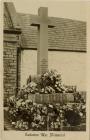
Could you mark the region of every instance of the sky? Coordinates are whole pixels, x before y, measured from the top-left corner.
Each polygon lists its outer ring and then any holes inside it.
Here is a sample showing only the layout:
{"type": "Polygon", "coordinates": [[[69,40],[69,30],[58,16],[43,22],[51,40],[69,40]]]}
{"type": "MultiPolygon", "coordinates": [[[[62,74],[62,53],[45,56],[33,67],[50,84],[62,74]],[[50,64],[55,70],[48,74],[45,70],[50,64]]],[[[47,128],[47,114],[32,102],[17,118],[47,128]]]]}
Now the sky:
{"type": "Polygon", "coordinates": [[[69,1],[53,0],[11,0],[13,1],[17,12],[26,13],[33,14],[37,14],[38,12],[38,8],[41,7],[48,7],[48,16],[57,17],[66,18],[73,19],[77,20],[86,21],[87,16],[86,18],[87,9],[86,11],[87,7],[87,3],[84,1],[80,1],[82,2],[75,0],[77,1],[69,1]]]}

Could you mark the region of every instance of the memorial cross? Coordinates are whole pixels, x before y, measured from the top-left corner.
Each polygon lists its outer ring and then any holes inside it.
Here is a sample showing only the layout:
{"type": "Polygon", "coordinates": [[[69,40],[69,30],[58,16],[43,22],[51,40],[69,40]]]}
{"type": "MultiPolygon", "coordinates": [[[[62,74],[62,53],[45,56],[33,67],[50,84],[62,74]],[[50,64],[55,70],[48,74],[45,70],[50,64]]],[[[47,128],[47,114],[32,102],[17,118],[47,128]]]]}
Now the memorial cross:
{"type": "Polygon", "coordinates": [[[40,7],[38,10],[38,16],[32,19],[32,21],[31,25],[33,26],[37,26],[38,28],[38,32],[39,40],[37,50],[37,72],[38,76],[40,73],[40,75],[44,73],[48,70],[48,27],[51,28],[55,26],[51,23],[51,21],[48,17],[48,8],[46,7],[40,7]]]}

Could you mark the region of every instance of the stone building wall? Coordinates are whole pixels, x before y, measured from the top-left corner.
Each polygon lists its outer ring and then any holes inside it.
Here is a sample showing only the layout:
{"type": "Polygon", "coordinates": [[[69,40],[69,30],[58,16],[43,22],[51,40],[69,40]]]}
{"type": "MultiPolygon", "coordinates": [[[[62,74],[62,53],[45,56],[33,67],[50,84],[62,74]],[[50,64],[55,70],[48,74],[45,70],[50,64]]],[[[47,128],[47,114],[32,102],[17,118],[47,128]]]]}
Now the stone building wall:
{"type": "Polygon", "coordinates": [[[18,51],[20,47],[20,37],[21,31],[19,26],[16,25],[18,24],[17,15],[13,4],[9,2],[5,2],[4,5],[4,19],[3,23],[4,21],[3,37],[3,79],[4,95],[4,100],[5,102],[3,103],[6,103],[7,98],[17,93],[17,89],[19,85],[18,78],[19,80],[18,67],[20,61],[18,61],[19,57],[18,59],[18,53],[19,55],[18,51]]]}
{"type": "Polygon", "coordinates": [[[4,79],[3,77],[4,81],[3,80],[4,84],[4,98],[6,101],[7,97],[8,97],[12,95],[16,94],[16,92],[18,85],[18,65],[17,61],[18,63],[17,57],[18,59],[17,55],[18,57],[17,52],[19,47],[19,43],[17,42],[19,42],[17,34],[6,34],[5,32],[4,36],[4,40],[3,47],[4,45],[3,52],[3,63],[4,71],[3,75],[4,79]]]}

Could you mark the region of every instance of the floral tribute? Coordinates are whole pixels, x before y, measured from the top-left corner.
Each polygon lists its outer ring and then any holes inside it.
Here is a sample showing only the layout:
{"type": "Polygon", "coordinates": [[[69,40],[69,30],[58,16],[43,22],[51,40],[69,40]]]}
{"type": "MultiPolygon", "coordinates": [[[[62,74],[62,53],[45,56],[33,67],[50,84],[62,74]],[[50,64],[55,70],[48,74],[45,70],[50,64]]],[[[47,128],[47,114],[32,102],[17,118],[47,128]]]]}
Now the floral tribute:
{"type": "MultiPolygon", "coordinates": [[[[74,99],[77,99],[77,104],[53,104],[37,104],[27,97],[29,97],[29,94],[37,94],[35,93],[44,94],[51,94],[68,92],[70,90],[62,84],[61,75],[57,73],[56,69],[55,71],[51,70],[42,75],[38,77],[33,81],[31,81],[30,77],[27,81],[27,84],[20,89],[17,95],[18,96],[13,96],[8,99],[8,108],[9,106],[8,113],[9,119],[12,126],[14,128],[17,130],[26,130],[41,131],[50,130],[50,131],[62,130],[62,127],[67,126],[75,126],[80,125],[83,121],[85,122],[86,109],[85,102],[84,100],[80,100],[82,99],[80,95],[78,100],[77,98],[74,99]]],[[[73,88],[71,92],[74,92],[73,88]]]]}

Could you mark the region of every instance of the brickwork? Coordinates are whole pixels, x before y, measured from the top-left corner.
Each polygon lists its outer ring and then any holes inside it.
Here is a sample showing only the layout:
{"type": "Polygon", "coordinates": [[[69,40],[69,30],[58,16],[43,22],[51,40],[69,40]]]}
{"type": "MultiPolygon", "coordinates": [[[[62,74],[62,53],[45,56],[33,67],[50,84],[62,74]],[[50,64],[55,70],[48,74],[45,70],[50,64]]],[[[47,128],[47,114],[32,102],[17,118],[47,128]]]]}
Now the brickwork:
{"type": "Polygon", "coordinates": [[[17,75],[16,77],[17,73],[17,44],[15,43],[6,43],[5,41],[4,46],[4,54],[3,56],[4,60],[3,58],[4,64],[4,95],[5,99],[11,95],[15,94],[16,89],[17,85],[17,75]]]}
{"type": "Polygon", "coordinates": [[[16,14],[17,16],[14,6],[13,7],[12,3],[4,3],[4,30],[3,39],[4,37],[3,44],[3,63],[4,71],[3,75],[4,91],[4,102],[5,100],[4,104],[6,104],[7,98],[11,96],[12,95],[16,94],[19,81],[18,83],[18,79],[19,75],[18,72],[18,67],[19,63],[17,63],[18,61],[18,49],[20,46],[20,36],[21,32],[19,27],[18,29],[17,26],[18,23],[16,19],[16,14]],[[12,17],[13,15],[14,19],[13,21],[12,17]]]}

